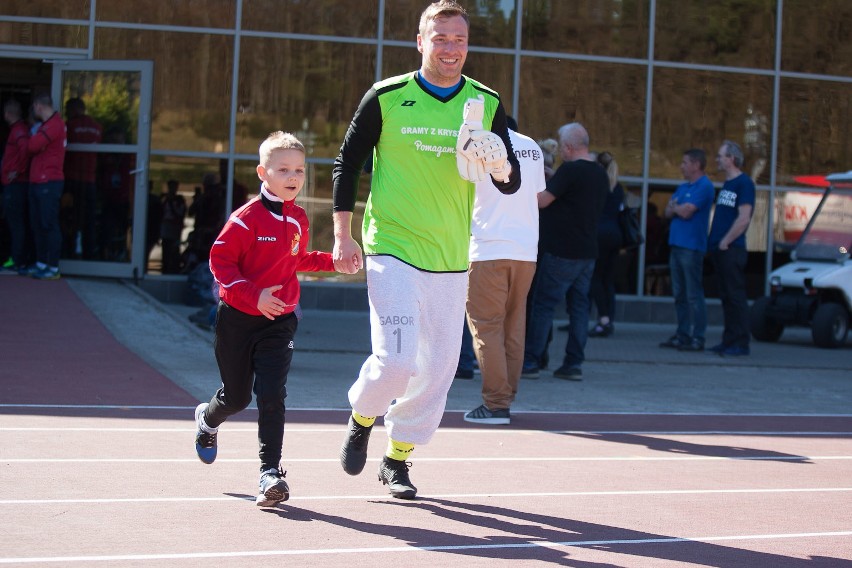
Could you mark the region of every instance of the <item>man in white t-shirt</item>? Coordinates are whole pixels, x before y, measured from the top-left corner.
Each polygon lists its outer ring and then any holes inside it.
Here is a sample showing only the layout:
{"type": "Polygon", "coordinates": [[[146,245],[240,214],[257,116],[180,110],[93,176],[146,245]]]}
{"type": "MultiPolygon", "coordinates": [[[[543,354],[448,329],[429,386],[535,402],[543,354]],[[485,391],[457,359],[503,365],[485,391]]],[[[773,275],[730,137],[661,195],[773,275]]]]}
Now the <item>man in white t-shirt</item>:
{"type": "Polygon", "coordinates": [[[490,180],[477,182],[471,228],[469,280],[466,308],[475,351],[481,371],[483,405],[465,414],[464,421],[482,424],[510,424],[510,406],[517,392],[523,363],[527,295],[535,272],[539,230],[537,193],[546,188],[543,154],[535,140],[516,132],[517,126],[511,117],[507,117],[511,142],[521,168],[521,187],[515,194],[504,195],[496,191],[490,180]]]}

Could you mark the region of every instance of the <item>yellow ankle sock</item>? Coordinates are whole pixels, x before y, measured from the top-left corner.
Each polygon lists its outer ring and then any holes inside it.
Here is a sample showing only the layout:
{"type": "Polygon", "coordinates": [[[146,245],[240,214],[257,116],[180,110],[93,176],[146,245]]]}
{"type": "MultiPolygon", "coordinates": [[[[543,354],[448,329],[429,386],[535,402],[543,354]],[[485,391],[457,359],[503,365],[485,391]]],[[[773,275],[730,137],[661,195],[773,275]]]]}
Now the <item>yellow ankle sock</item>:
{"type": "Polygon", "coordinates": [[[394,440],[389,438],[388,443],[387,450],[385,455],[389,458],[399,461],[406,461],[410,455],[414,448],[414,444],[394,440]]]}
{"type": "Polygon", "coordinates": [[[365,417],[353,410],[352,415],[355,422],[364,427],[369,427],[373,425],[377,417],[365,417]]]}

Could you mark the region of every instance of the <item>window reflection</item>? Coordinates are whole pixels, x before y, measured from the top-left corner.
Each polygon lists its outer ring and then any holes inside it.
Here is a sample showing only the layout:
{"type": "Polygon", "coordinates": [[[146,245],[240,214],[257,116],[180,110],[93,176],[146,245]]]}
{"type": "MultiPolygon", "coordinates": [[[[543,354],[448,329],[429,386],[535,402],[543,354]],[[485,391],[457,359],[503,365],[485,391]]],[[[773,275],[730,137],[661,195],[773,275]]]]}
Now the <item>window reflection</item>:
{"type": "Polygon", "coordinates": [[[73,19],[84,19],[88,20],[90,0],[64,0],[60,2],[53,0],[28,0],[24,1],[3,2],[2,11],[4,15],[16,16],[73,19]]]}
{"type": "Polygon", "coordinates": [[[592,150],[609,150],[617,158],[621,175],[641,175],[644,130],[645,70],[644,66],[571,61],[547,58],[524,57],[521,63],[521,83],[540,85],[535,91],[521,90],[517,119],[522,131],[535,139],[556,138],[558,128],[568,122],[581,121],[590,133],[592,150]]]}
{"type": "MultiPolygon", "coordinates": [[[[745,171],[759,184],[768,183],[770,171],[769,158],[772,105],[772,79],[768,77],[675,69],[657,68],[654,74],[654,94],[651,129],[650,177],[680,179],[679,164],[684,150],[691,147],[702,148],[712,157],[720,144],[725,138],[740,143],[745,153],[745,171]]],[[[715,164],[709,159],[708,174],[712,176],[715,172],[715,164]]]]}
{"type": "Polygon", "coordinates": [[[254,154],[260,142],[271,132],[279,129],[292,132],[306,145],[309,157],[336,157],[350,121],[364,93],[374,81],[375,47],[325,42],[309,42],[295,40],[244,38],[241,50],[239,105],[237,118],[236,147],[239,152],[254,154]]]}
{"type": "Polygon", "coordinates": [[[184,26],[226,28],[234,27],[236,2],[217,0],[171,0],[167,2],[160,0],[136,0],[128,1],[111,0],[96,2],[96,18],[100,21],[107,21],[184,26]]]}
{"type": "Polygon", "coordinates": [[[823,0],[819,3],[820,9],[815,9],[813,0],[783,0],[782,69],[786,71],[839,75],[852,75],[852,44],[849,40],[849,22],[852,22],[852,4],[846,0],[823,0]]]}
{"type": "Polygon", "coordinates": [[[162,239],[152,250],[148,259],[148,271],[155,272],[187,274],[199,265],[207,262],[210,246],[224,223],[225,217],[225,189],[220,172],[222,168],[220,160],[166,156],[152,156],[149,165],[150,192],[153,197],[149,203],[158,203],[156,210],[149,205],[149,222],[151,227],[158,227],[170,235],[169,219],[164,218],[164,203],[169,192],[169,181],[177,182],[176,194],[181,196],[186,207],[180,230],[177,265],[172,264],[168,251],[164,251],[162,239]]]}
{"type": "Polygon", "coordinates": [[[649,9],[649,0],[626,2],[618,0],[574,0],[570,2],[553,0],[525,0],[522,43],[523,49],[554,52],[568,52],[585,54],[643,58],[647,56],[649,9]]]}
{"type": "Polygon", "coordinates": [[[85,26],[45,24],[22,22],[0,22],[0,44],[37,46],[46,47],[59,47],[85,49],[88,45],[88,30],[85,26]]]}
{"type": "MultiPolygon", "coordinates": [[[[498,2],[469,2],[464,4],[470,19],[470,45],[479,46],[509,48],[514,47],[516,9],[514,0],[502,0],[498,2]]],[[[396,0],[385,4],[385,39],[416,42],[420,16],[426,6],[422,0],[396,0]]]]}
{"type": "Polygon", "coordinates": [[[162,32],[98,28],[96,32],[95,57],[99,59],[142,59],[154,61],[154,69],[151,135],[151,149],[156,150],[168,150],[224,152],[228,150],[233,51],[233,39],[225,36],[175,32],[162,32]]]}
{"type": "Polygon", "coordinates": [[[822,174],[848,170],[852,165],[852,134],[849,127],[852,122],[852,86],[848,83],[837,83],[791,79],[781,79],[778,144],[778,185],[792,185],[795,175],[822,174]]]}
{"type": "Polygon", "coordinates": [[[702,0],[657,0],[656,11],[655,58],[668,61],[764,68],[773,68],[775,43],[776,0],[751,0],[747,2],[706,2],[702,0]]]}
{"type": "Polygon", "coordinates": [[[374,37],[377,33],[378,9],[378,0],[358,0],[357,9],[353,9],[353,2],[349,0],[244,0],[242,14],[243,18],[242,29],[287,33],[313,34],[346,37],[374,37]]]}

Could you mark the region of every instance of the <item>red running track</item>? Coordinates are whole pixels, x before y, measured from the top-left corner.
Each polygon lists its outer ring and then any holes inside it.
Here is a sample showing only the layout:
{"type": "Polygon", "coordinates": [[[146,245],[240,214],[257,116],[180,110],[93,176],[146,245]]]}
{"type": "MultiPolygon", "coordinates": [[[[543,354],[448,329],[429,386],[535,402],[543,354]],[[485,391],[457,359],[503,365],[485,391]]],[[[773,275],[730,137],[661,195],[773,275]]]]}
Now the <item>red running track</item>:
{"type": "Polygon", "coordinates": [[[852,418],[838,417],[526,414],[523,428],[470,427],[449,412],[433,442],[415,451],[411,475],[420,492],[417,501],[405,502],[390,498],[374,475],[384,444],[384,429],[376,428],[366,472],[354,478],[342,473],[336,457],[345,429],[345,412],[289,410],[284,462],[292,492],[291,500],[274,509],[258,509],[254,503],[258,468],[253,410],[221,427],[219,460],[208,467],[194,458],[192,410],[196,401],[117,342],[63,282],[39,282],[0,278],[3,362],[0,385],[0,565],[89,566],[343,566],[347,565],[476,566],[671,567],[675,566],[814,567],[852,566],[852,418]]]}

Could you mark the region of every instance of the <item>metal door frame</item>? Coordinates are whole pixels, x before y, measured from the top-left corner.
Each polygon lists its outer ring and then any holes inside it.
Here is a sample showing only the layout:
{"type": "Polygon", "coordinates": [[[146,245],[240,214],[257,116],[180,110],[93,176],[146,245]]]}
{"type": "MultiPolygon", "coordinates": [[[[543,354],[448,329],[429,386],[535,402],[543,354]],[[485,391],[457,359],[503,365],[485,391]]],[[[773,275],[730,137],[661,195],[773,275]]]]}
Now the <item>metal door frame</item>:
{"type": "Polygon", "coordinates": [[[137,138],[134,144],[70,144],[66,149],[102,152],[127,153],[136,155],[136,169],[131,172],[135,175],[132,225],[131,262],[116,262],[60,259],[60,270],[63,274],[123,278],[139,278],[145,271],[145,233],[148,195],[148,169],[150,150],[151,111],[153,78],[153,61],[137,60],[53,60],[52,93],[57,109],[61,108],[62,94],[62,73],[79,71],[110,72],[138,72],[140,76],[139,112],[137,119],[137,138]]]}

